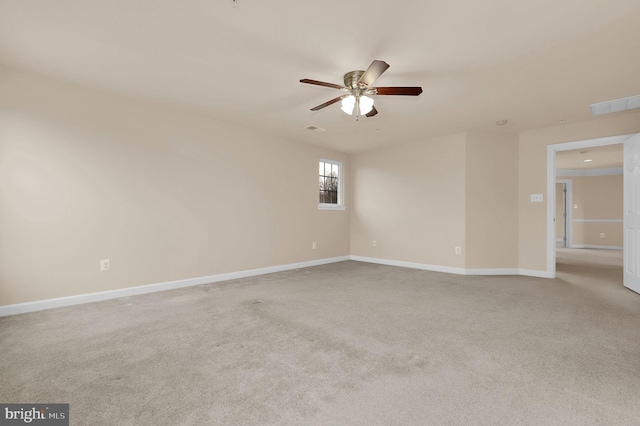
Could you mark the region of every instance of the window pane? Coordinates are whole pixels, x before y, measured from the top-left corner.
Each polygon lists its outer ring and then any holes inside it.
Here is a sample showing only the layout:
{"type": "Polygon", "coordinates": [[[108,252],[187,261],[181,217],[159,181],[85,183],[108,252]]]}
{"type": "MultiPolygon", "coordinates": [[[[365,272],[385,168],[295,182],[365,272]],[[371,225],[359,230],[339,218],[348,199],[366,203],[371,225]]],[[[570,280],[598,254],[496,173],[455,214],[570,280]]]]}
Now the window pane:
{"type": "Polygon", "coordinates": [[[322,194],[322,203],[330,203],[330,193],[327,191],[323,191],[322,194]]]}
{"type": "Polygon", "coordinates": [[[318,190],[318,199],[320,204],[338,206],[340,194],[341,163],[330,161],[319,161],[318,171],[319,169],[318,190]]]}

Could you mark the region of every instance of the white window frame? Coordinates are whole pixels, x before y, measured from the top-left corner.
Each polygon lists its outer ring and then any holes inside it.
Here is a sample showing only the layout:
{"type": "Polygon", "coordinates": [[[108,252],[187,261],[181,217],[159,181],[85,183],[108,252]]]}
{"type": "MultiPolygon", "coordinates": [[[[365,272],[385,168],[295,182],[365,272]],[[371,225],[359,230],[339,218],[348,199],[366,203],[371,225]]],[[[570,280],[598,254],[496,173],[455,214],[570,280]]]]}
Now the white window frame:
{"type": "MultiPolygon", "coordinates": [[[[319,163],[322,162],[332,164],[338,166],[338,187],[337,192],[338,202],[337,204],[327,203],[318,203],[318,210],[345,210],[346,208],[344,205],[344,197],[343,190],[344,186],[343,182],[344,178],[343,171],[343,166],[342,162],[337,161],[324,158],[319,158],[317,163],[316,170],[319,170],[319,163]]],[[[316,187],[316,196],[319,197],[319,187],[316,187]]]]}

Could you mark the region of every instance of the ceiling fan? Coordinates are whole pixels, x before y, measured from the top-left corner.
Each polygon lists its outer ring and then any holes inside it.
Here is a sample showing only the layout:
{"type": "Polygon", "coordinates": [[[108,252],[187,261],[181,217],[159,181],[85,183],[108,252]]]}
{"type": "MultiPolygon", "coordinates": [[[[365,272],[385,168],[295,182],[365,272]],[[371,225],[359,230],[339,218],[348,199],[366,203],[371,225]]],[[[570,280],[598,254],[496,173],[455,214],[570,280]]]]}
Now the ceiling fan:
{"type": "Polygon", "coordinates": [[[341,110],[350,115],[356,114],[356,119],[361,115],[368,117],[372,117],[379,113],[374,106],[374,101],[370,96],[379,95],[390,95],[417,96],[422,93],[422,87],[370,87],[390,66],[385,62],[378,60],[374,60],[366,71],[359,70],[347,72],[344,76],[344,86],[310,79],[300,79],[301,83],[311,84],[333,88],[348,92],[311,109],[311,111],[317,111],[342,100],[341,110]]]}

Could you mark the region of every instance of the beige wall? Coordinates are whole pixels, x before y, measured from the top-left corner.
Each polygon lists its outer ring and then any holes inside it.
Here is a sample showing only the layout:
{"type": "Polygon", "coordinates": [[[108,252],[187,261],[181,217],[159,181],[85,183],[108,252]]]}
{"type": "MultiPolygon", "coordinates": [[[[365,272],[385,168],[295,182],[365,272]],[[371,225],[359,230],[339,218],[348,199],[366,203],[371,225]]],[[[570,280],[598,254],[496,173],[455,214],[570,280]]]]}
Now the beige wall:
{"type": "Polygon", "coordinates": [[[352,176],[351,235],[351,251],[352,255],[451,267],[464,267],[465,227],[465,133],[356,154],[351,157],[352,176]],[[463,254],[455,255],[454,246],[462,246],[463,254]],[[377,246],[371,244],[375,239],[377,246]]]}
{"type": "Polygon", "coordinates": [[[602,223],[595,223],[573,222],[572,233],[573,247],[580,247],[585,246],[593,248],[597,248],[597,246],[610,247],[623,247],[623,224],[610,222],[602,223]],[[604,238],[599,237],[601,233],[605,234],[604,238]]]}
{"type": "Polygon", "coordinates": [[[602,137],[636,133],[640,132],[640,111],[629,111],[602,117],[585,122],[524,131],[519,134],[519,260],[520,268],[539,271],[546,271],[546,200],[542,203],[530,203],[530,194],[537,193],[542,193],[546,195],[546,183],[547,145],[584,140],[602,137]]]}
{"type": "Polygon", "coordinates": [[[515,136],[469,132],[350,155],[273,137],[176,108],[90,90],[36,76],[0,69],[0,305],[95,292],[352,254],[362,256],[458,268],[518,268],[539,271],[546,271],[546,203],[530,203],[530,193],[546,193],[546,147],[551,144],[640,132],[640,112],[625,112],[583,123],[524,131],[515,136]],[[347,211],[317,211],[317,161],[320,156],[345,163],[347,211]],[[100,273],[97,266],[100,258],[111,258],[113,270],[100,273]],[[454,246],[462,246],[462,255],[454,254],[454,246]],[[311,241],[318,241],[318,250],[311,250],[311,241]]]}
{"type": "Polygon", "coordinates": [[[352,155],[352,176],[353,198],[351,221],[351,249],[353,255],[442,266],[476,269],[489,268],[518,268],[517,239],[518,144],[517,135],[471,132],[352,155]],[[461,255],[455,254],[455,246],[461,246],[461,255]]]}
{"type": "Polygon", "coordinates": [[[583,176],[563,177],[563,179],[571,179],[572,183],[572,221],[572,245],[623,247],[623,224],[619,222],[584,222],[580,220],[596,220],[600,221],[609,219],[623,220],[623,175],[619,175],[597,176],[583,176]],[[605,234],[604,238],[599,237],[601,233],[605,234]]]}
{"type": "MultiPolygon", "coordinates": [[[[349,211],[317,211],[317,161],[320,156],[341,161],[349,171],[349,156],[306,144],[289,142],[171,107],[116,96],[26,74],[0,69],[0,305],[67,296],[345,255],[349,254],[349,211]],[[103,258],[111,258],[111,271],[99,273],[99,262],[103,258]],[[311,250],[311,241],[318,241],[318,250],[311,250]]],[[[346,183],[346,205],[350,203],[350,185],[346,183]]]]}
{"type": "Polygon", "coordinates": [[[498,134],[479,132],[468,132],[466,144],[466,206],[466,268],[472,269],[481,268],[518,268],[518,139],[516,134],[498,134]]]}

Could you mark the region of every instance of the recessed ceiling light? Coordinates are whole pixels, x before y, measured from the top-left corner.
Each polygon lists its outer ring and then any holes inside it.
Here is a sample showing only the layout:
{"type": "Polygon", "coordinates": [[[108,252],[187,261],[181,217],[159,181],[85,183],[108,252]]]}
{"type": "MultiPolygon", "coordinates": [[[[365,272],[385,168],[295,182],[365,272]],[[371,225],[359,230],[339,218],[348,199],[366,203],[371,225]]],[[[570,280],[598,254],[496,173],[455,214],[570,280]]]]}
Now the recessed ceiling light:
{"type": "Polygon", "coordinates": [[[582,161],[586,162],[584,163],[588,162],[592,162],[594,160],[590,159],[586,159],[582,161]]]}
{"type": "Polygon", "coordinates": [[[508,120],[500,120],[495,123],[500,126],[505,125],[508,123],[508,120]]]}

